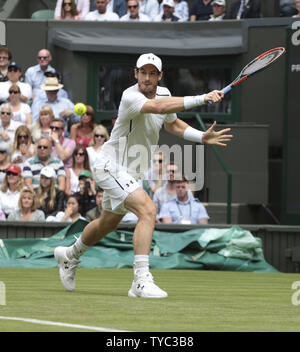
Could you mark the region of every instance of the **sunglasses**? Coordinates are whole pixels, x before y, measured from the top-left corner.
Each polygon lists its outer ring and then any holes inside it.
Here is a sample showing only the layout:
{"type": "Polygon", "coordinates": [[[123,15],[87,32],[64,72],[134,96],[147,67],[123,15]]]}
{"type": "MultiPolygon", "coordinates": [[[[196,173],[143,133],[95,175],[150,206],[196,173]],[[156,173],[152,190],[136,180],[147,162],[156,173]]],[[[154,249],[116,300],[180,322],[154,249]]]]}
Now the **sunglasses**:
{"type": "Polygon", "coordinates": [[[24,138],[22,139],[28,139],[28,135],[19,135],[18,138],[20,139],[24,138]]]}
{"type": "Polygon", "coordinates": [[[66,6],[72,6],[72,3],[63,3],[64,8],[66,6]]]}
{"type": "Polygon", "coordinates": [[[169,173],[174,173],[175,175],[175,170],[168,170],[169,173]]]}
{"type": "Polygon", "coordinates": [[[21,91],[17,91],[11,90],[13,91],[9,91],[9,94],[19,94],[20,92],[21,91]]]}
{"type": "Polygon", "coordinates": [[[84,153],[79,153],[81,152],[77,153],[76,152],[75,156],[84,156],[86,154],[84,153]]]}
{"type": "Polygon", "coordinates": [[[38,56],[39,61],[40,60],[44,60],[48,59],[49,56],[38,56]]]}
{"type": "Polygon", "coordinates": [[[161,159],[157,160],[154,160],[154,163],[163,163],[163,160],[161,159]]]}
{"type": "Polygon", "coordinates": [[[95,134],[95,138],[105,138],[105,135],[101,134],[95,134]]]}
{"type": "Polygon", "coordinates": [[[6,154],[6,151],[2,150],[0,150],[0,154],[6,154]]]}
{"type": "Polygon", "coordinates": [[[20,70],[18,68],[14,67],[10,67],[9,69],[8,67],[8,72],[17,72],[20,70]]]}
{"type": "Polygon", "coordinates": [[[0,56],[0,59],[4,60],[8,60],[8,57],[0,56]]]}
{"type": "Polygon", "coordinates": [[[50,129],[53,130],[61,130],[64,128],[55,126],[50,126],[50,129]]]}
{"type": "Polygon", "coordinates": [[[40,145],[36,148],[41,149],[48,149],[48,146],[40,145]]]}
{"type": "Polygon", "coordinates": [[[10,171],[6,173],[8,177],[9,176],[17,176],[18,174],[10,171]]]}
{"type": "Polygon", "coordinates": [[[134,8],[135,9],[139,6],[137,5],[130,5],[132,6],[128,6],[128,9],[134,8]]]}
{"type": "Polygon", "coordinates": [[[10,116],[11,114],[11,112],[1,112],[1,115],[6,115],[10,116]]]}

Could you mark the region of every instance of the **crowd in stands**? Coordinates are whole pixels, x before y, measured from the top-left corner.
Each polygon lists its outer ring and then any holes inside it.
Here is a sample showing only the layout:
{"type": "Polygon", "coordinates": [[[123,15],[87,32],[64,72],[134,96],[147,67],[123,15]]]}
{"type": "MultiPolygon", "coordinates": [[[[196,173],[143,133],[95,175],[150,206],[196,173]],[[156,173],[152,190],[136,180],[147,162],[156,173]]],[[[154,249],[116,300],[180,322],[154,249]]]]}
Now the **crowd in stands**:
{"type": "MultiPolygon", "coordinates": [[[[25,69],[22,64],[14,61],[13,56],[8,48],[0,47],[0,221],[46,221],[71,222],[81,219],[93,220],[101,214],[102,208],[103,190],[96,187],[94,175],[94,168],[97,155],[103,144],[109,139],[116,116],[113,117],[111,128],[95,122],[94,107],[87,105],[86,113],[79,117],[74,111],[74,105],[63,85],[61,74],[51,65],[52,56],[49,50],[43,48],[37,52],[37,63],[25,69]]],[[[55,12],[55,19],[60,20],[74,19],[79,20],[164,21],[188,21],[238,19],[260,16],[260,0],[234,1],[226,14],[226,0],[195,0],[190,8],[185,0],[164,0],[160,3],[156,0],[97,0],[93,2],[86,0],[58,0],[55,12]]],[[[147,177],[140,184],[153,200],[157,209],[157,222],[168,223],[208,223],[209,217],[205,208],[193,195],[188,182],[181,173],[179,165],[166,160],[162,151],[154,155],[147,177]]],[[[281,9],[285,16],[300,17],[300,0],[281,0],[281,9]]],[[[137,221],[137,217],[129,212],[122,221],[137,221]]]]}
{"type": "MultiPolygon", "coordinates": [[[[254,18],[261,17],[261,4],[262,0],[237,0],[230,3],[230,6],[226,6],[226,0],[194,0],[188,2],[184,0],[85,0],[57,0],[54,16],[55,20],[75,20],[98,21],[125,21],[162,22],[207,21],[219,21],[225,19],[233,19],[254,18]]],[[[281,16],[299,16],[299,0],[280,0],[280,6],[281,16]],[[298,8],[295,7],[298,1],[298,8]]]]}

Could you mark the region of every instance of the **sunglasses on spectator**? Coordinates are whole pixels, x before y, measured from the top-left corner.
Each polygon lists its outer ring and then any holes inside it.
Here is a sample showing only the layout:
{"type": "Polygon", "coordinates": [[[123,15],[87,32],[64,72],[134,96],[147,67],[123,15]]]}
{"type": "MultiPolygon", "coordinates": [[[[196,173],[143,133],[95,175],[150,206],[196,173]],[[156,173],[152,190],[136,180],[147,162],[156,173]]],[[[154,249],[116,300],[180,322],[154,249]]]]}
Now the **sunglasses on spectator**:
{"type": "Polygon", "coordinates": [[[53,130],[62,130],[63,128],[62,127],[54,126],[50,126],[50,129],[53,130]]]}
{"type": "Polygon", "coordinates": [[[154,160],[154,163],[163,163],[163,160],[161,159],[156,159],[158,160],[154,160]]]}
{"type": "Polygon", "coordinates": [[[1,114],[2,115],[6,115],[10,116],[11,114],[11,112],[6,112],[2,111],[1,114]]]}
{"type": "Polygon", "coordinates": [[[14,173],[10,171],[6,173],[8,177],[9,176],[16,176],[19,174],[15,173],[14,173]]]}
{"type": "Polygon", "coordinates": [[[95,138],[105,138],[105,135],[101,134],[95,134],[95,138]]]}
{"type": "Polygon", "coordinates": [[[2,150],[0,150],[0,154],[4,154],[5,153],[6,155],[6,151],[2,150]]]}
{"type": "Polygon", "coordinates": [[[8,60],[8,57],[0,56],[0,59],[7,60],[8,60]]]}
{"type": "Polygon", "coordinates": [[[49,56],[38,56],[39,61],[40,60],[44,60],[48,59],[49,56]]]}
{"type": "Polygon", "coordinates": [[[63,3],[64,8],[66,6],[72,6],[72,3],[63,3]]]}
{"type": "Polygon", "coordinates": [[[18,68],[14,67],[10,67],[9,69],[8,67],[8,72],[17,72],[20,70],[18,68]]]}
{"type": "Polygon", "coordinates": [[[10,89],[9,94],[18,94],[21,92],[19,91],[11,90],[10,89]]]}
{"type": "Polygon", "coordinates": [[[36,148],[41,149],[48,149],[48,146],[40,145],[36,148]]]}
{"type": "Polygon", "coordinates": [[[84,156],[85,154],[86,153],[81,153],[79,152],[74,155],[79,156],[84,156]]]}
{"type": "Polygon", "coordinates": [[[18,138],[20,139],[24,138],[22,139],[28,139],[28,135],[19,135],[18,138]]]}
{"type": "Polygon", "coordinates": [[[130,5],[129,4],[128,9],[134,8],[135,9],[139,6],[137,5],[130,5]]]}

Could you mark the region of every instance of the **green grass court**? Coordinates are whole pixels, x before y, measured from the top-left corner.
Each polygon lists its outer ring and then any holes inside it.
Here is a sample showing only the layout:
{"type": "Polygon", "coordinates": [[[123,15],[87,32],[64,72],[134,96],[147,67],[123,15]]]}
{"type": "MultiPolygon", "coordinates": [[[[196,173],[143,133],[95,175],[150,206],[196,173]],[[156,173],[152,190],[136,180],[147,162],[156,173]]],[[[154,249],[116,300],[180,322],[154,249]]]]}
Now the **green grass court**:
{"type": "MultiPolygon", "coordinates": [[[[25,318],[64,323],[68,326],[45,325],[14,320],[0,320],[0,332],[41,331],[92,331],[84,328],[75,328],[67,324],[74,324],[100,328],[134,332],[231,332],[300,331],[300,305],[292,304],[292,295],[297,296],[297,290],[292,289],[293,282],[300,280],[299,274],[273,274],[219,271],[184,270],[152,270],[155,280],[161,288],[167,291],[170,296],[166,299],[136,299],[127,297],[133,274],[131,269],[78,269],[76,277],[77,283],[76,292],[66,292],[61,285],[57,269],[0,268],[0,279],[6,286],[6,305],[0,305],[0,317],[25,318]]],[[[300,303],[300,293],[298,297],[300,303]]]]}

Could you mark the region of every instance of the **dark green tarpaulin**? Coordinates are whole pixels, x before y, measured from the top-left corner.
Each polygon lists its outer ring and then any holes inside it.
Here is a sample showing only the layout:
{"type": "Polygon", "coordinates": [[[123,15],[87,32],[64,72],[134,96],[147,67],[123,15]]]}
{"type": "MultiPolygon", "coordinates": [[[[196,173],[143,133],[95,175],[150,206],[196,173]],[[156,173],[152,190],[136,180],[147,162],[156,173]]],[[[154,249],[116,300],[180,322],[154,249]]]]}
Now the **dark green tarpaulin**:
{"type": "MultiPolygon", "coordinates": [[[[261,240],[255,237],[249,232],[237,226],[225,229],[207,228],[195,229],[180,233],[163,232],[159,231],[154,232],[150,256],[150,267],[158,269],[185,269],[218,270],[257,272],[279,272],[266,262],[263,255],[261,240]]],[[[36,239],[7,239],[0,241],[0,267],[57,267],[53,254],[54,248],[58,246],[68,246],[74,243],[75,237],[79,237],[87,223],[81,219],[51,237],[36,239]]],[[[88,250],[81,258],[80,268],[127,268],[132,267],[133,259],[132,232],[118,230],[109,234],[96,245],[88,250]]]]}

